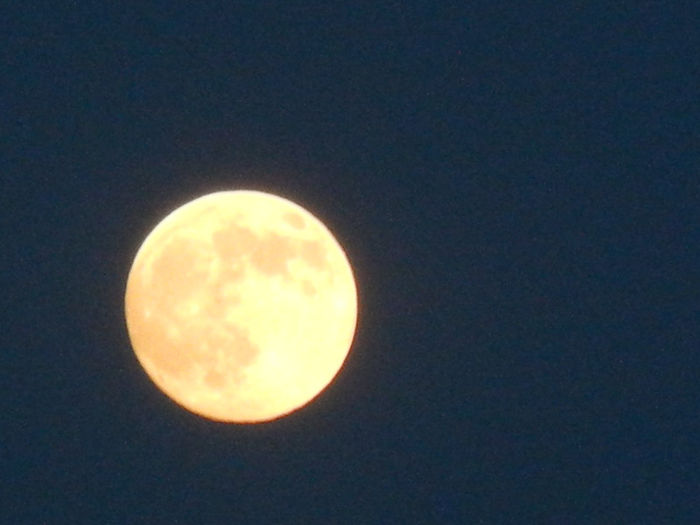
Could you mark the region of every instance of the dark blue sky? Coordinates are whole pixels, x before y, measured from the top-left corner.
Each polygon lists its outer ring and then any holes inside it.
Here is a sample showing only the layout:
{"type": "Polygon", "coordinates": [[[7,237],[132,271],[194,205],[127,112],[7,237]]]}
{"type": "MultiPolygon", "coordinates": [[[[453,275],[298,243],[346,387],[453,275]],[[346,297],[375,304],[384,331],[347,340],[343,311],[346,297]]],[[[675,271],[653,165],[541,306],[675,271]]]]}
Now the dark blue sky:
{"type": "Polygon", "coordinates": [[[141,2],[136,6],[75,2],[20,2],[0,14],[0,162],[2,217],[2,391],[0,509],[6,523],[557,523],[697,523],[700,519],[697,417],[700,400],[698,347],[698,51],[697,7],[691,2],[564,2],[533,8],[514,2],[267,2],[141,2]],[[316,402],[286,418],[258,426],[225,425],[201,419],[175,406],[148,381],[130,350],[122,311],[126,276],[137,247],[154,224],[173,208],[206,192],[242,188],[276,192],[314,211],[338,236],[355,268],[360,300],[357,338],[342,373],[316,402]]]}

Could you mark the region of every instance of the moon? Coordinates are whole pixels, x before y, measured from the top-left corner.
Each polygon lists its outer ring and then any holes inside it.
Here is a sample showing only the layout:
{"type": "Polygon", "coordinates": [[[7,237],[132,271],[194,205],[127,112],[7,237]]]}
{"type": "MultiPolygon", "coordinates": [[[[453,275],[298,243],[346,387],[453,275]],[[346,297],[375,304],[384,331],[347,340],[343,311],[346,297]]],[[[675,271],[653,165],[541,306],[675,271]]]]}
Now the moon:
{"type": "Polygon", "coordinates": [[[192,200],[167,215],[145,239],[136,255],[128,275],[125,296],[126,325],[135,355],[151,380],[169,397],[190,411],[215,421],[254,423],[276,419],[302,407],[319,394],[335,377],[349,353],[355,332],[357,316],[357,292],[353,273],[345,252],[327,227],[306,209],[282,197],[257,191],[241,190],[212,193],[192,200]]]}

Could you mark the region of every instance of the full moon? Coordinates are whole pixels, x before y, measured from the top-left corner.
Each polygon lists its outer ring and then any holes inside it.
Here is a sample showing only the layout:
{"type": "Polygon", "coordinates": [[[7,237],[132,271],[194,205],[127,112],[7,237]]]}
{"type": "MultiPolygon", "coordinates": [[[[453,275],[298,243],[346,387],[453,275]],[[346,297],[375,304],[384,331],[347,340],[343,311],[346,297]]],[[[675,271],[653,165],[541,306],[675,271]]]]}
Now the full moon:
{"type": "Polygon", "coordinates": [[[126,324],[134,352],[150,379],[170,398],[192,412],[217,421],[251,423],[267,421],[286,415],[308,403],[333,380],[346,358],[355,333],[357,314],[357,294],[352,269],[342,248],[324,224],[306,209],[282,197],[248,190],[211,193],[191,201],[168,214],[145,239],[135,257],[127,279],[125,298],[126,324]]]}

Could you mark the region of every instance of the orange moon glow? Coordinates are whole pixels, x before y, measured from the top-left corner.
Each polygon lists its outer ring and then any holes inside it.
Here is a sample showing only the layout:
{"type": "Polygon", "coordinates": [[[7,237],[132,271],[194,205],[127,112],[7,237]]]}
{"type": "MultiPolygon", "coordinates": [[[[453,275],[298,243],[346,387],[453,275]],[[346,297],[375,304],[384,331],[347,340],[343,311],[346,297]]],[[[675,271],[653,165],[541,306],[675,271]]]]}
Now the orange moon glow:
{"type": "Polygon", "coordinates": [[[172,212],[149,234],[138,251],[128,276],[125,298],[126,323],[135,354],[151,380],[173,400],[193,412],[211,419],[230,422],[260,422],[278,418],[305,405],[328,385],[340,369],[350,349],[356,327],[357,295],[352,270],[343,250],[328,229],[307,210],[281,197],[256,191],[230,191],[211,194],[195,199],[172,212]]]}

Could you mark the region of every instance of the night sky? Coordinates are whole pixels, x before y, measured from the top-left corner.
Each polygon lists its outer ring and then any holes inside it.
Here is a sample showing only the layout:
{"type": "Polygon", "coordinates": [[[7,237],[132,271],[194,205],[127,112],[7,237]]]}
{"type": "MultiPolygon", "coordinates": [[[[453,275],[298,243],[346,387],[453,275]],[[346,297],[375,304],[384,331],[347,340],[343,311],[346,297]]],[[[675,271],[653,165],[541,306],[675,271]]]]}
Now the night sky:
{"type": "Polygon", "coordinates": [[[83,2],[14,2],[0,12],[0,201],[2,212],[0,367],[0,523],[189,524],[700,523],[698,236],[700,184],[698,21],[695,2],[555,2],[537,7],[502,1],[282,2],[83,2]],[[216,423],[187,412],[164,396],[146,377],[130,347],[122,308],[126,279],[134,254],[148,232],[172,209],[207,192],[235,189],[263,190],[292,199],[323,219],[344,247],[355,272],[359,297],[358,329],[350,355],[337,378],[313,403],[283,419],[252,426],[216,423]]]}

